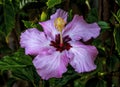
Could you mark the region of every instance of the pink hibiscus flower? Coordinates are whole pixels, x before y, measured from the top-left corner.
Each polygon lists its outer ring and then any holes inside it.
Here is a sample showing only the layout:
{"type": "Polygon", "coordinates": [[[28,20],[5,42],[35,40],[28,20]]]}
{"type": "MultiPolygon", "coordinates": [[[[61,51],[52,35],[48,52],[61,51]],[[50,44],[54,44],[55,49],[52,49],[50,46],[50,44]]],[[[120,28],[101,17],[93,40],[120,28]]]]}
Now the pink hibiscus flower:
{"type": "Polygon", "coordinates": [[[67,18],[68,14],[67,12],[62,10],[63,9],[58,9],[55,14],[51,15],[50,20],[43,22],[38,23],[43,27],[44,31],[40,31],[35,28],[32,28],[27,30],[21,34],[20,39],[20,44],[22,48],[25,48],[25,54],[35,55],[35,58],[33,59],[33,63],[38,73],[42,78],[43,79],[48,80],[48,79],[53,77],[57,78],[61,78],[63,73],[64,73],[67,71],[67,67],[69,63],[75,70],[75,71],[79,73],[84,72],[92,71],[92,70],[96,69],[96,64],[95,66],[94,61],[98,53],[98,52],[95,46],[87,45],[86,45],[79,41],[81,40],[86,41],[92,38],[96,38],[99,34],[100,32],[100,28],[97,24],[97,23],[88,24],[83,18],[82,16],[76,15],[74,16],[73,20],[69,23],[67,25],[67,18]]]}

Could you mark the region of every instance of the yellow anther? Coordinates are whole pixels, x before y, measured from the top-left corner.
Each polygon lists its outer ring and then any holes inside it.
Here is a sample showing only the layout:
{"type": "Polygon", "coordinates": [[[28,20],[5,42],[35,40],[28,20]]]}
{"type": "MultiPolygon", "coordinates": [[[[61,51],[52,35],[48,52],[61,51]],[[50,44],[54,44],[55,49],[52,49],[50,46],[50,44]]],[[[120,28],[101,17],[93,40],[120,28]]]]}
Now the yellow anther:
{"type": "Polygon", "coordinates": [[[62,32],[63,29],[66,23],[63,18],[59,17],[55,19],[54,23],[55,27],[58,31],[62,32]]]}
{"type": "Polygon", "coordinates": [[[63,43],[62,32],[63,28],[64,29],[66,23],[63,18],[59,17],[55,19],[54,24],[55,28],[60,32],[60,45],[61,47],[63,43]]]}

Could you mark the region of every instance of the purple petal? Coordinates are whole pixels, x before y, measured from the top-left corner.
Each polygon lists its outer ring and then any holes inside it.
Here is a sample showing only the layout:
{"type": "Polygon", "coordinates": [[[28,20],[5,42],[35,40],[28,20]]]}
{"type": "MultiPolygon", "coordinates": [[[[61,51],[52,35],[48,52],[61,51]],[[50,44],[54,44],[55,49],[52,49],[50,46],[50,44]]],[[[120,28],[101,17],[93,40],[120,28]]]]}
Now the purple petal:
{"type": "Polygon", "coordinates": [[[44,33],[37,30],[38,29],[32,28],[25,31],[25,32],[21,34],[20,39],[20,44],[22,48],[25,48],[25,52],[26,54],[35,55],[39,54],[41,52],[49,51],[47,50],[50,49],[46,47],[49,46],[50,42],[46,37],[44,33]]]}
{"type": "Polygon", "coordinates": [[[67,52],[65,51],[61,53],[59,52],[54,51],[56,52],[51,53],[53,54],[45,55],[38,55],[33,61],[33,63],[35,67],[36,68],[38,73],[42,78],[43,79],[48,80],[48,79],[53,77],[57,78],[61,78],[63,73],[67,71],[66,67],[67,67],[69,61],[67,57],[67,52]]]}
{"type": "Polygon", "coordinates": [[[39,22],[39,23],[43,28],[44,31],[47,36],[48,39],[50,40],[54,40],[55,39],[55,35],[59,33],[57,30],[54,25],[54,20],[50,20],[43,22],[39,22]]]}
{"type": "Polygon", "coordinates": [[[88,45],[86,45],[79,43],[73,42],[71,43],[72,47],[70,50],[70,52],[74,54],[74,56],[75,57],[71,58],[70,63],[75,70],[76,71],[80,73],[82,72],[86,72],[91,71],[95,69],[96,69],[96,64],[95,66],[94,61],[98,53],[97,49],[96,48],[96,47],[88,45]]]}
{"type": "Polygon", "coordinates": [[[68,13],[65,11],[61,9],[57,9],[56,13],[52,15],[51,16],[50,18],[55,20],[56,18],[60,17],[64,19],[65,22],[67,19],[68,13]]]}
{"type": "Polygon", "coordinates": [[[55,39],[55,35],[59,33],[57,29],[55,28],[54,23],[55,19],[59,17],[63,18],[65,22],[67,19],[67,12],[63,11],[65,10],[59,9],[58,9],[55,14],[51,15],[51,19],[47,21],[43,22],[39,22],[39,24],[43,27],[44,31],[50,40],[53,39],[51,40],[55,39]]]}
{"type": "Polygon", "coordinates": [[[99,35],[100,32],[100,28],[97,24],[97,23],[88,24],[83,18],[82,16],[75,15],[72,21],[68,24],[64,30],[63,34],[64,36],[69,35],[70,36],[72,40],[78,40],[83,39],[83,41],[86,41],[92,38],[92,37],[95,38],[99,35]]]}

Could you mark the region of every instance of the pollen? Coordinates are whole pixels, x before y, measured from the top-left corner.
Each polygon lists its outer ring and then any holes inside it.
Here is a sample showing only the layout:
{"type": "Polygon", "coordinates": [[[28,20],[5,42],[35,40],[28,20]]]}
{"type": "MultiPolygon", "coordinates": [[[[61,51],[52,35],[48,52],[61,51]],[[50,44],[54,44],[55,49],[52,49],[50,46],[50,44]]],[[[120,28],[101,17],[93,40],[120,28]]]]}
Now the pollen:
{"type": "Polygon", "coordinates": [[[63,18],[59,17],[55,19],[54,23],[55,27],[58,31],[62,32],[63,28],[64,28],[66,23],[63,18]]]}

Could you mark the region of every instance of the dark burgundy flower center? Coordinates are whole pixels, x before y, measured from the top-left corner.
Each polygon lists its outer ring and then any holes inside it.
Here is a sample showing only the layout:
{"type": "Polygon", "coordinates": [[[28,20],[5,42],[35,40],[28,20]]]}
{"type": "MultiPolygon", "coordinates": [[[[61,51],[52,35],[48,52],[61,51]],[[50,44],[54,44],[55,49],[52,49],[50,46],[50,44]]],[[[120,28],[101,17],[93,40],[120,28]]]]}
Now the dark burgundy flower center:
{"type": "Polygon", "coordinates": [[[58,51],[62,52],[64,50],[68,50],[72,47],[68,42],[72,39],[68,36],[65,36],[63,39],[63,44],[60,44],[60,34],[58,34],[57,36],[56,34],[55,41],[51,41],[51,42],[50,46],[54,46],[56,49],[56,51],[58,51]]]}

